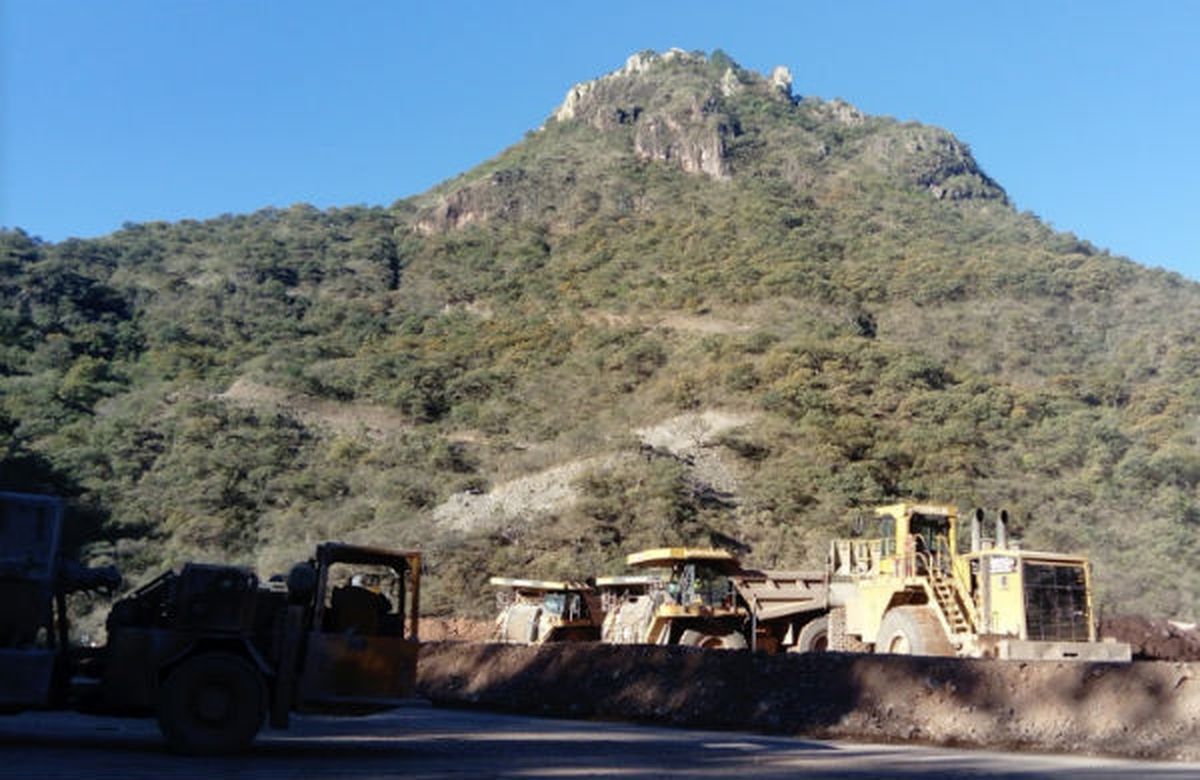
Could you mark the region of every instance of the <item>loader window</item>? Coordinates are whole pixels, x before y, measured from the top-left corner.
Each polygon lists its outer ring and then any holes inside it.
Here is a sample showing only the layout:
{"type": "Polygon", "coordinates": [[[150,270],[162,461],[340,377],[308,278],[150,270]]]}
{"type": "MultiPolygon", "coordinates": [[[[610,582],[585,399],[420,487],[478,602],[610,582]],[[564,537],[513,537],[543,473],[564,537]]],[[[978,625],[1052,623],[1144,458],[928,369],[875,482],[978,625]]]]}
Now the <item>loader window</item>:
{"type": "Polygon", "coordinates": [[[911,516],[910,527],[910,533],[921,538],[927,551],[931,551],[935,549],[937,537],[948,533],[949,525],[947,517],[937,515],[927,515],[915,514],[911,516]]]}
{"type": "Polygon", "coordinates": [[[388,567],[344,564],[336,564],[331,567],[330,582],[335,583],[328,593],[325,615],[325,630],[337,633],[351,632],[363,635],[390,635],[402,630],[403,616],[397,612],[397,604],[402,604],[401,577],[388,567]]]}
{"type": "Polygon", "coordinates": [[[883,515],[880,519],[879,531],[881,539],[883,540],[883,551],[885,555],[891,555],[895,554],[896,548],[895,549],[896,522],[895,518],[890,515],[883,515]]]}
{"type": "Polygon", "coordinates": [[[331,604],[329,612],[332,631],[338,632],[352,631],[364,635],[375,635],[379,633],[382,622],[390,610],[390,603],[385,596],[362,586],[354,585],[345,585],[334,588],[331,594],[331,604]]]}

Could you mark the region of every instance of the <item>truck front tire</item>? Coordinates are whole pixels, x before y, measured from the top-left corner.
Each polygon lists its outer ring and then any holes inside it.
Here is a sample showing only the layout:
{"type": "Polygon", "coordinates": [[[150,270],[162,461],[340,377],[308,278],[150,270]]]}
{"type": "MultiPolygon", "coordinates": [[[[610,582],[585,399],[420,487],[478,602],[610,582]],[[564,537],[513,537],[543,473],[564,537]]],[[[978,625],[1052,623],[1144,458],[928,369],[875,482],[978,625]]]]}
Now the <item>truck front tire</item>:
{"type": "Polygon", "coordinates": [[[884,615],[875,647],[876,653],[899,655],[954,656],[955,652],[937,617],[927,605],[906,605],[892,608],[884,615]]]}
{"type": "Polygon", "coordinates": [[[229,653],[207,653],[188,658],[168,674],[160,690],[158,721],[160,729],[170,749],[176,752],[196,755],[242,752],[249,747],[263,724],[267,705],[266,687],[257,669],[244,659],[229,653]]]}

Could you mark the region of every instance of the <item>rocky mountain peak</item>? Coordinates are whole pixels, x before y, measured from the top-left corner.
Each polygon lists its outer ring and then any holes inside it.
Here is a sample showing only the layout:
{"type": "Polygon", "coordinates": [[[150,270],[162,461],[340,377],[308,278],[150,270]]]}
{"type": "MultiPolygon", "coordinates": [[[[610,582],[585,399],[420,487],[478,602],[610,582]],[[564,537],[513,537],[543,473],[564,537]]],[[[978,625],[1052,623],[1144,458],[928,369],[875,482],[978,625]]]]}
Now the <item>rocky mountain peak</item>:
{"type": "Polygon", "coordinates": [[[495,220],[561,219],[593,209],[597,188],[580,186],[602,171],[619,177],[610,161],[627,156],[722,182],[740,176],[776,176],[812,196],[837,177],[883,176],[899,185],[923,190],[940,200],[1004,199],[1003,190],[980,170],[967,147],[943,129],[869,116],[845,101],[794,96],[792,72],[779,65],[766,75],[745,69],[719,50],[709,54],[672,49],[661,53],[646,51],[631,55],[618,70],[572,86],[542,129],[522,145],[523,152],[497,162],[442,189],[422,211],[413,226],[418,233],[429,235],[495,220]],[[579,159],[551,150],[561,142],[559,149],[580,149],[579,159]],[[547,130],[564,130],[573,140],[547,130]]]}
{"type": "Polygon", "coordinates": [[[622,68],[593,80],[574,85],[551,118],[558,122],[582,121],[604,131],[625,127],[632,129],[634,149],[641,158],[674,164],[689,172],[704,174],[718,180],[730,175],[727,152],[729,140],[739,132],[737,120],[722,107],[722,100],[752,89],[791,102],[792,73],[784,66],[775,68],[769,79],[744,70],[722,53],[711,55],[672,49],[663,53],[641,52],[629,57],[622,68]]]}

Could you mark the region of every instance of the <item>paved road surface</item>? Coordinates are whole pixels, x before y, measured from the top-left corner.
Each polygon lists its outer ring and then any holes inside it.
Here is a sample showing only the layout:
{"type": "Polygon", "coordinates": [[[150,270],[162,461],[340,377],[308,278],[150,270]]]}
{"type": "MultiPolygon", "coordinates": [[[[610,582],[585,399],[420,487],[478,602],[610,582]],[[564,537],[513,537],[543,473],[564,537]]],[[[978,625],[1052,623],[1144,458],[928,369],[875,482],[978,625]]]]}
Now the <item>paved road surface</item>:
{"type": "Polygon", "coordinates": [[[297,717],[293,730],[264,732],[249,755],[215,759],[186,759],[165,753],[153,722],[55,713],[35,713],[0,717],[0,778],[60,778],[74,780],[105,780],[109,778],[237,778],[241,780],[303,780],[307,778],[399,779],[495,777],[499,778],[678,777],[826,778],[864,780],[868,778],[988,778],[1078,780],[1180,780],[1200,777],[1200,764],[1147,763],[1093,757],[1033,755],[902,746],[876,746],[769,737],[741,733],[690,731],[617,724],[543,719],[417,706],[363,718],[297,717]]]}

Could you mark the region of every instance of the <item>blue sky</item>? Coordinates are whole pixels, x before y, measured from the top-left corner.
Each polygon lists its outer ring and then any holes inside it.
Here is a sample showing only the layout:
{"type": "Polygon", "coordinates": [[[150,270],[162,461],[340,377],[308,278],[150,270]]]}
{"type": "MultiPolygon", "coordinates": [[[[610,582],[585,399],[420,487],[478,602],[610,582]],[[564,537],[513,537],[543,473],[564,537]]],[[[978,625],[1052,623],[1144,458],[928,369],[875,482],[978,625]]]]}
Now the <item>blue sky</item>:
{"type": "Polygon", "coordinates": [[[648,49],[723,50],[745,67],[764,72],[781,63],[792,69],[796,94],[845,99],[867,112],[946,127],[971,146],[982,167],[1007,190],[1016,206],[1111,251],[1200,280],[1200,2],[1155,0],[1060,2],[722,2],[659,0],[655,2],[387,2],[283,0],[0,0],[0,223],[54,241],[107,234],[125,222],[201,218],[305,202],[318,206],[383,205],[424,190],[497,154],[543,122],[572,84],[617,69],[632,52],[648,49]]]}

